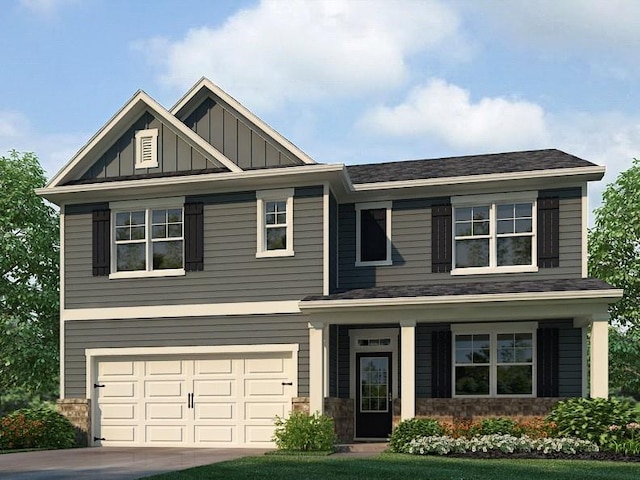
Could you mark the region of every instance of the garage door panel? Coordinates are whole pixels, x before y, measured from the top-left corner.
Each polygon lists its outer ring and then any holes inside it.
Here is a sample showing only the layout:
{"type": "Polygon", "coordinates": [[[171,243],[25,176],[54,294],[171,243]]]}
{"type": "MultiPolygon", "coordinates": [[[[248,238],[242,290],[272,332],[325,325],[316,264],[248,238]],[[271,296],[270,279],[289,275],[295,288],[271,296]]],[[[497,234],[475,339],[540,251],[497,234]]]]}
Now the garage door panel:
{"type": "Polygon", "coordinates": [[[245,425],[245,439],[246,443],[250,444],[254,444],[271,443],[275,427],[263,425],[259,426],[245,425]]]}
{"type": "Polygon", "coordinates": [[[272,421],[276,416],[280,417],[284,417],[288,411],[288,407],[284,402],[278,403],[249,402],[245,404],[245,418],[248,420],[265,420],[272,421]]]}
{"type": "Polygon", "coordinates": [[[233,374],[233,364],[231,359],[216,359],[212,360],[195,360],[195,375],[218,374],[233,374]]]}
{"type": "Polygon", "coordinates": [[[283,396],[285,393],[285,386],[282,379],[270,380],[272,379],[247,379],[245,382],[245,395],[250,397],[255,396],[283,396]]]}
{"type": "Polygon", "coordinates": [[[106,439],[105,442],[130,442],[132,443],[136,441],[136,432],[137,428],[132,425],[113,425],[107,426],[103,425],[101,431],[102,437],[106,439]]]}
{"type": "Polygon", "coordinates": [[[184,385],[182,381],[145,381],[145,397],[158,397],[167,398],[186,397],[186,392],[183,391],[184,385]]]}
{"type": "Polygon", "coordinates": [[[120,376],[134,375],[135,371],[134,361],[110,361],[108,362],[102,362],[99,364],[98,373],[99,377],[120,376]]]}
{"type": "Polygon", "coordinates": [[[245,372],[248,374],[275,373],[285,373],[285,359],[281,358],[262,358],[260,359],[249,359],[245,360],[245,372]]]}
{"type": "Polygon", "coordinates": [[[194,380],[194,392],[197,397],[228,397],[235,396],[237,388],[236,387],[236,380],[194,380]]]}
{"type": "Polygon", "coordinates": [[[108,404],[106,405],[102,405],[101,410],[102,420],[136,420],[136,410],[135,405],[131,404],[108,404]]]}
{"type": "Polygon", "coordinates": [[[136,393],[137,382],[133,381],[119,382],[105,382],[104,386],[98,389],[100,399],[125,399],[127,400],[132,399],[137,396],[136,393]]]}
{"type": "Polygon", "coordinates": [[[186,426],[169,426],[165,425],[159,426],[151,425],[147,425],[145,430],[146,432],[146,443],[170,443],[174,444],[179,443],[185,443],[186,437],[186,426]]]}
{"type": "Polygon", "coordinates": [[[186,405],[182,403],[146,403],[146,420],[180,420],[185,418],[186,405]]]}
{"type": "Polygon", "coordinates": [[[206,403],[204,404],[196,404],[194,410],[195,419],[198,420],[234,420],[234,408],[235,404],[231,403],[206,403]]]}
{"type": "Polygon", "coordinates": [[[182,360],[161,361],[157,361],[149,361],[145,362],[145,371],[146,375],[152,376],[163,375],[184,375],[184,368],[182,360]]]}
{"type": "Polygon", "coordinates": [[[228,425],[208,425],[206,426],[195,426],[195,442],[203,444],[208,444],[208,446],[222,446],[236,442],[236,435],[237,427],[228,425]]]}

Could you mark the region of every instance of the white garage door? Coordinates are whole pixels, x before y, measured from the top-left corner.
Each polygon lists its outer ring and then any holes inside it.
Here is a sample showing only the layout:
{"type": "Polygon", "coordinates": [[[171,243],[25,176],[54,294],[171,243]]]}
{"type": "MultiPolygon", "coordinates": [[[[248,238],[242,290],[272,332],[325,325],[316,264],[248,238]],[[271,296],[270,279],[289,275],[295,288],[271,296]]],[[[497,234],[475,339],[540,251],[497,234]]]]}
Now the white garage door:
{"type": "Polygon", "coordinates": [[[289,415],[294,390],[293,361],[290,353],[275,352],[262,354],[217,356],[186,358],[162,357],[102,359],[97,362],[97,383],[94,388],[94,405],[97,399],[94,434],[96,445],[111,446],[141,446],[262,447],[273,446],[274,417],[289,415]]]}

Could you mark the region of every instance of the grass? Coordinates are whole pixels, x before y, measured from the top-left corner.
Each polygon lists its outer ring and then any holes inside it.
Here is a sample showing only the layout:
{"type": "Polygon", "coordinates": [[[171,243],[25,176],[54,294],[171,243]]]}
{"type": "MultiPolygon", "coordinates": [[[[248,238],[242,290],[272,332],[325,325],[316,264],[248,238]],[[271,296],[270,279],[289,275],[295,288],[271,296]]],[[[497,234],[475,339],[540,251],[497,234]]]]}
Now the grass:
{"type": "Polygon", "coordinates": [[[384,453],[372,458],[338,457],[296,457],[274,456],[251,457],[150,477],[155,480],[188,480],[220,478],[227,480],[246,480],[267,479],[290,480],[318,480],[322,479],[341,480],[402,480],[417,479],[440,480],[505,480],[509,479],[566,480],[606,479],[611,480],[640,479],[640,464],[612,462],[569,460],[537,460],[517,459],[483,460],[429,456],[423,457],[384,453]]]}

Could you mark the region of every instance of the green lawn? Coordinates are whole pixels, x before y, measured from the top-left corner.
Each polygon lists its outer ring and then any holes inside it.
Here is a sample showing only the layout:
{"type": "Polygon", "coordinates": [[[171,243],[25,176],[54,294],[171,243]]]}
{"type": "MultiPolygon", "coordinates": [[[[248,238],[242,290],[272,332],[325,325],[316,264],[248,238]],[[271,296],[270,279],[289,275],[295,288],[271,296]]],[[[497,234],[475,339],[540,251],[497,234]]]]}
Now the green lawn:
{"type": "Polygon", "coordinates": [[[247,480],[252,479],[305,480],[327,479],[336,480],[410,480],[417,479],[440,480],[524,480],[533,479],[537,480],[634,479],[640,478],[640,464],[613,462],[567,460],[530,460],[524,459],[502,460],[479,460],[430,456],[422,457],[384,453],[374,458],[336,457],[296,457],[274,456],[251,457],[150,477],[155,480],[187,480],[204,479],[247,480]]]}

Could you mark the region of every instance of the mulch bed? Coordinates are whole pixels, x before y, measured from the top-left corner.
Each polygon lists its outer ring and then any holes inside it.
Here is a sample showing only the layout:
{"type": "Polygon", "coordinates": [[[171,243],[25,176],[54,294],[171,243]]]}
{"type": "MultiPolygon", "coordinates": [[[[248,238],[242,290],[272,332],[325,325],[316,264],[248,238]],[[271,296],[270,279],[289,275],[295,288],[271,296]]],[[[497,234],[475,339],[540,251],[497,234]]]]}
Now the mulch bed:
{"type": "Polygon", "coordinates": [[[627,455],[604,451],[593,453],[576,454],[554,453],[545,454],[540,452],[520,453],[505,453],[497,451],[491,451],[489,452],[469,452],[462,454],[449,454],[445,456],[460,458],[491,459],[550,459],[583,460],[615,461],[618,462],[640,462],[640,455],[627,455]]]}

